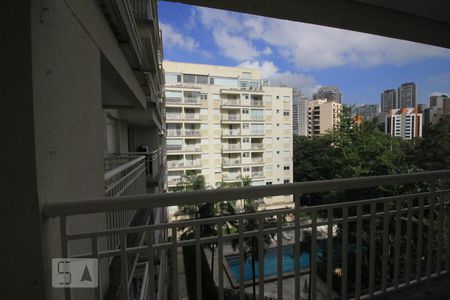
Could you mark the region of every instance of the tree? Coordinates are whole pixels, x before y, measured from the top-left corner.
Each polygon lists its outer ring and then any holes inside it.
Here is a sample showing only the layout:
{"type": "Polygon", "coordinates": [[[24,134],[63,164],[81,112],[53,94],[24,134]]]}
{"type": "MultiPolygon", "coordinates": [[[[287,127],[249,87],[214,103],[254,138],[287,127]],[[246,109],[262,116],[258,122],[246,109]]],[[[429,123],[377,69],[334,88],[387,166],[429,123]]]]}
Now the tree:
{"type": "Polygon", "coordinates": [[[450,169],[450,115],[445,115],[435,124],[430,128],[427,134],[418,144],[417,151],[412,155],[412,159],[417,162],[419,166],[425,170],[429,170],[450,169]]]}

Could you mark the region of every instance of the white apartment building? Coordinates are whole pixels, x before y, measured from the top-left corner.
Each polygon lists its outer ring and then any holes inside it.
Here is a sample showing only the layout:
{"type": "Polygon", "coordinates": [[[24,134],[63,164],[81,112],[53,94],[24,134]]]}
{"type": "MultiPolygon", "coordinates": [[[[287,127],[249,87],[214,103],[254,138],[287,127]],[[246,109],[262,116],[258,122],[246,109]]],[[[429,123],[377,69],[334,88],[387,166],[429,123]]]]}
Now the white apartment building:
{"type": "Polygon", "coordinates": [[[385,133],[407,140],[411,140],[417,137],[422,137],[423,121],[423,117],[422,113],[418,113],[418,108],[402,108],[400,109],[392,109],[386,117],[385,128],[385,133]]]}
{"type": "MultiPolygon", "coordinates": [[[[204,175],[207,185],[214,188],[222,183],[231,186],[241,186],[241,177],[248,176],[252,177],[252,186],[289,183],[293,181],[292,154],[292,125],[291,118],[293,88],[269,86],[267,81],[262,80],[260,70],[253,69],[173,62],[164,62],[166,77],[166,103],[168,186],[169,191],[175,190],[183,173],[200,173],[204,175]]],[[[266,200],[266,206],[283,206],[292,204],[291,198],[279,196],[266,200]]]]}
{"type": "Polygon", "coordinates": [[[308,130],[307,135],[311,137],[314,136],[323,134],[330,130],[334,129],[339,125],[340,121],[340,115],[342,108],[342,104],[337,102],[329,101],[322,99],[312,100],[308,102],[308,130]]]}
{"type": "Polygon", "coordinates": [[[308,103],[309,99],[299,92],[294,92],[293,101],[293,109],[292,113],[293,117],[292,116],[293,124],[293,133],[299,135],[303,136],[307,136],[308,130],[308,103]]]}

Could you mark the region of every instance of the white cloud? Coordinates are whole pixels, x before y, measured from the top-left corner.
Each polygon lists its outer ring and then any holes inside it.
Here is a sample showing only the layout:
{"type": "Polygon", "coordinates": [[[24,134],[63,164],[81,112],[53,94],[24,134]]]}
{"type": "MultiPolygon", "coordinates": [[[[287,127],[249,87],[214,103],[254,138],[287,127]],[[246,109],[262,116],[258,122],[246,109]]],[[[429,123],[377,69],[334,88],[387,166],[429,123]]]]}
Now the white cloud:
{"type": "Polygon", "coordinates": [[[310,75],[288,71],[280,72],[277,66],[273,62],[269,61],[245,61],[238,65],[241,67],[260,69],[262,77],[270,80],[272,84],[280,84],[296,88],[307,96],[312,96],[313,92],[321,86],[317,84],[315,79],[310,75]]]}
{"type": "Polygon", "coordinates": [[[446,49],[410,42],[356,32],[314,25],[236,13],[206,8],[197,8],[197,15],[200,21],[206,28],[211,30],[214,37],[215,42],[223,54],[237,61],[256,59],[263,55],[275,53],[288,60],[298,68],[311,69],[320,69],[350,65],[369,67],[384,64],[402,65],[407,63],[435,57],[450,57],[450,51],[446,49]],[[241,44],[234,44],[239,40],[241,44]]]}
{"type": "Polygon", "coordinates": [[[198,43],[191,37],[185,35],[180,32],[175,30],[172,26],[168,24],[160,23],[160,26],[162,30],[163,34],[164,43],[164,47],[171,48],[177,48],[191,52],[192,52],[198,49],[198,43]]]}

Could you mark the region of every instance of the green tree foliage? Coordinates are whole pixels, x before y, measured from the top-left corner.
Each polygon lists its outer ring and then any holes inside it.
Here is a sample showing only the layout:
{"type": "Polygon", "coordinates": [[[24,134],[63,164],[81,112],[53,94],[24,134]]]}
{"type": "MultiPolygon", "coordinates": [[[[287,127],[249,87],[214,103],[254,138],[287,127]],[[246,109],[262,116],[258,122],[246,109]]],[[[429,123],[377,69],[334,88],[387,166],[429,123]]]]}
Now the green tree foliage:
{"type": "Polygon", "coordinates": [[[429,170],[450,169],[450,115],[445,115],[434,125],[430,129],[427,134],[419,143],[415,153],[413,153],[412,158],[422,169],[429,170]]]}

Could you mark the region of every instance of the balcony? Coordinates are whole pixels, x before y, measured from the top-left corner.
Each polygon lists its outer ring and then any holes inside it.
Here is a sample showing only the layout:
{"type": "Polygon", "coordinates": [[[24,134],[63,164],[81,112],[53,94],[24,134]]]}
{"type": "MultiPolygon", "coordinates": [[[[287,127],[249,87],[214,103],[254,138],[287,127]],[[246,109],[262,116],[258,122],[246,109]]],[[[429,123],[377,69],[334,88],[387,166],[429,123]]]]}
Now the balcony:
{"type": "Polygon", "coordinates": [[[225,136],[237,136],[241,135],[241,131],[238,129],[226,129],[222,130],[222,135],[225,136]]]}
{"type": "Polygon", "coordinates": [[[171,121],[169,120],[174,120],[181,121],[182,119],[183,118],[181,113],[166,113],[166,120],[171,121]]]}
{"type": "Polygon", "coordinates": [[[201,136],[200,130],[198,129],[185,129],[184,131],[184,135],[187,136],[192,137],[196,137],[201,136]]]}
{"type": "Polygon", "coordinates": [[[237,166],[241,165],[241,160],[238,158],[234,159],[223,159],[223,165],[226,166],[237,166]]]}
{"type": "Polygon", "coordinates": [[[264,106],[264,104],[262,100],[251,100],[250,102],[250,106],[255,106],[260,107],[264,106]]]}
{"type": "Polygon", "coordinates": [[[222,106],[240,106],[241,104],[240,100],[238,99],[222,99],[222,106]]]}
{"type": "Polygon", "coordinates": [[[183,160],[168,160],[167,163],[167,167],[170,168],[183,168],[184,166],[183,160]]]}
{"type": "Polygon", "coordinates": [[[255,171],[251,173],[251,177],[254,179],[259,179],[264,177],[264,175],[263,171],[255,171]]]}
{"type": "MultiPolygon", "coordinates": [[[[47,203],[43,206],[43,214],[56,226],[61,226],[61,241],[62,257],[120,258],[120,291],[123,299],[135,299],[126,295],[132,293],[133,287],[129,282],[135,282],[134,261],[128,257],[138,254],[143,268],[142,293],[142,299],[154,299],[159,292],[163,298],[182,299],[188,296],[180,287],[188,275],[196,289],[196,298],[200,299],[215,290],[221,300],[232,294],[250,298],[252,282],[246,276],[251,255],[247,247],[250,237],[258,248],[256,283],[257,294],[276,299],[360,298],[369,299],[390,295],[399,298],[399,294],[393,293],[439,282],[450,273],[450,191],[449,186],[450,170],[441,171],[272,185],[189,192],[141,195],[137,197],[124,197],[63,201],[47,203]],[[122,210],[148,209],[178,205],[198,205],[208,200],[214,203],[243,199],[244,194],[247,199],[288,195],[296,199],[291,208],[220,216],[204,219],[186,220],[123,228],[79,232],[75,229],[66,232],[66,222],[71,216],[122,210]],[[333,197],[329,192],[358,192],[360,200],[345,202],[329,202],[313,206],[301,205],[301,195],[327,193],[333,197]],[[75,256],[67,245],[86,240],[91,248],[90,253],[75,256]],[[160,281],[165,280],[160,271],[165,262],[160,260],[157,253],[167,254],[169,288],[161,288],[160,281]],[[116,250],[104,250],[99,247],[102,240],[117,234],[119,243],[116,250]],[[186,263],[193,267],[181,277],[182,251],[186,247],[192,247],[191,255],[186,263]],[[204,256],[211,257],[207,245],[215,243],[214,274],[210,273],[210,263],[204,256]],[[139,245],[126,243],[127,236],[137,233],[144,238],[139,245]],[[199,228],[205,225],[220,229],[207,236],[201,236],[199,228]],[[181,240],[181,233],[187,228],[192,228],[192,235],[181,240]],[[249,221],[255,224],[254,229],[245,229],[249,221]],[[222,230],[231,223],[234,229],[230,231],[222,230]],[[269,261],[275,265],[275,269],[267,269],[269,261]],[[159,239],[155,238],[156,232],[163,232],[159,239]],[[232,251],[231,242],[236,245],[237,251],[232,251]],[[231,270],[229,264],[237,267],[231,270]]],[[[101,285],[108,285],[107,276],[100,276],[101,285]]],[[[96,299],[101,299],[98,291],[96,299]]],[[[448,279],[443,284],[448,286],[448,279]]]]}
{"type": "Polygon", "coordinates": [[[185,104],[194,105],[200,105],[201,103],[200,104],[200,99],[196,97],[189,97],[185,96],[184,98],[184,102],[185,104]]]}
{"type": "Polygon", "coordinates": [[[182,130],[180,129],[168,129],[167,132],[167,136],[170,137],[177,137],[182,136],[182,130]]]}
{"type": "Polygon", "coordinates": [[[240,173],[224,173],[223,176],[223,180],[226,181],[239,181],[241,180],[240,175],[241,177],[240,173]]]}
{"type": "Polygon", "coordinates": [[[251,134],[249,135],[259,136],[263,136],[264,134],[264,130],[251,130],[251,134]]]}
{"type": "Polygon", "coordinates": [[[166,97],[166,104],[182,104],[182,98],[174,97],[166,97]]]}
{"type": "Polygon", "coordinates": [[[185,113],[183,117],[184,120],[189,121],[198,121],[200,120],[200,116],[199,114],[191,113],[185,113]]]}
{"type": "Polygon", "coordinates": [[[237,121],[241,120],[241,116],[238,114],[228,114],[226,115],[222,115],[222,120],[225,121],[237,121]]]}
{"type": "Polygon", "coordinates": [[[264,162],[263,157],[252,157],[251,160],[252,164],[264,164],[264,162]]]}
{"type": "Polygon", "coordinates": [[[251,121],[263,121],[265,120],[263,115],[252,115],[251,117],[251,121]]]}
{"type": "Polygon", "coordinates": [[[261,143],[252,143],[251,145],[251,149],[254,150],[262,150],[264,149],[264,145],[261,143]]]}
{"type": "Polygon", "coordinates": [[[186,160],[184,164],[184,167],[189,168],[195,167],[196,168],[201,167],[201,160],[197,159],[199,160],[186,160]]]}
{"type": "Polygon", "coordinates": [[[241,149],[241,145],[239,144],[232,144],[228,143],[230,144],[223,144],[223,151],[240,151],[241,149]]]}

